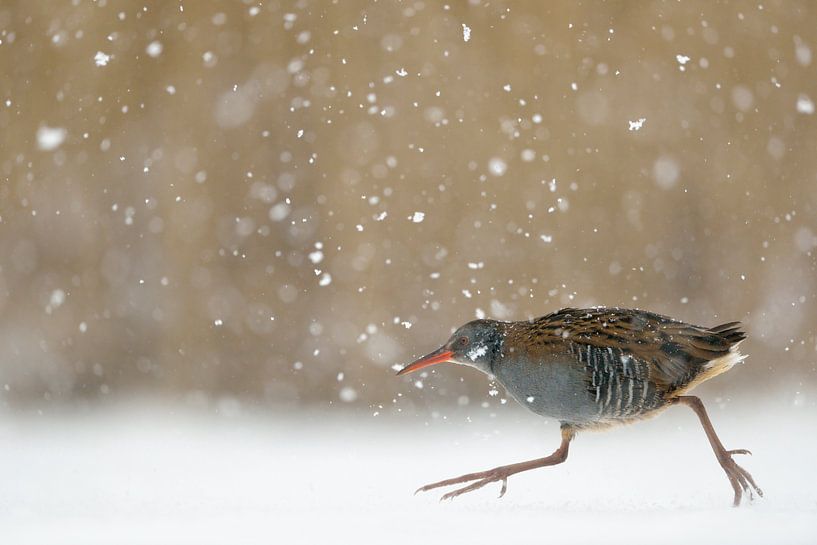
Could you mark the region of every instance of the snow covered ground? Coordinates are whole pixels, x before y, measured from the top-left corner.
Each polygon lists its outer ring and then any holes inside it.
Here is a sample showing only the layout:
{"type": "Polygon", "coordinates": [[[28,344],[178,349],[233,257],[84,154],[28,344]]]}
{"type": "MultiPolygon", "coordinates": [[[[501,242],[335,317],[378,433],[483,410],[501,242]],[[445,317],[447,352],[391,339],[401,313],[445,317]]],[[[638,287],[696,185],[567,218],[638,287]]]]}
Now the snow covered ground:
{"type": "Polygon", "coordinates": [[[497,500],[497,484],[441,504],[439,492],[411,495],[419,485],[464,473],[540,456],[554,449],[558,441],[558,425],[513,409],[491,419],[486,413],[451,413],[445,418],[424,420],[403,415],[375,417],[340,413],[281,414],[270,412],[227,417],[154,404],[93,411],[66,411],[58,416],[0,415],[0,526],[3,544],[174,544],[307,543],[311,544],[524,543],[683,543],[798,544],[817,543],[817,441],[815,408],[788,404],[720,408],[710,401],[710,413],[727,448],[750,448],[755,456],[740,459],[766,493],[766,497],[738,510],[730,507],[732,491],[691,411],[675,407],[657,419],[605,433],[579,435],[565,464],[511,477],[507,496],[497,500]]]}

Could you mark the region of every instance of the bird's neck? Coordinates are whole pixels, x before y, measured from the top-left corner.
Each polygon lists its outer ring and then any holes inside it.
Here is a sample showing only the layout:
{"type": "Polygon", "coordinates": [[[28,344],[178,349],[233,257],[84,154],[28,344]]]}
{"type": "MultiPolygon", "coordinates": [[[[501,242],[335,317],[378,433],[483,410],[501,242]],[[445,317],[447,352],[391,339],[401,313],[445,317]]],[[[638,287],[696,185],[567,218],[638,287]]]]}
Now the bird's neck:
{"type": "Polygon", "coordinates": [[[507,332],[506,328],[508,324],[504,322],[497,322],[495,331],[491,337],[486,340],[491,357],[489,358],[486,373],[492,377],[496,377],[496,369],[504,355],[504,345],[507,332]]]}

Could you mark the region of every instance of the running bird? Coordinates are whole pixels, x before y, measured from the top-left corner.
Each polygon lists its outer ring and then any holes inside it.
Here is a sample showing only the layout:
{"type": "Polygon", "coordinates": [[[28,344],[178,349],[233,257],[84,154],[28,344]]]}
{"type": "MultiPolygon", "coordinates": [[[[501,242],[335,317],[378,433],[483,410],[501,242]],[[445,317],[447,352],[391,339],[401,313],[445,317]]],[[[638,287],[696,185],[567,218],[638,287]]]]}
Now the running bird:
{"type": "Polygon", "coordinates": [[[507,491],[507,477],[527,470],[559,464],[566,460],[570,443],[578,431],[600,429],[653,416],[674,404],[688,405],[699,418],[709,441],[734,490],[734,506],[739,506],[744,491],[751,498],[764,495],[749,473],[733,460],[734,454],[752,454],[746,449],[727,450],[720,441],[700,399],[686,394],[697,385],[728,370],[745,358],[737,349],[746,336],[734,321],[711,328],[692,325],[647,311],[617,308],[565,309],[532,320],[515,322],[476,320],[461,326],[442,347],[408,365],[396,374],[401,375],[446,361],[471,366],[495,378],[515,400],[537,414],[561,421],[561,445],[549,456],[444,480],[421,487],[418,492],[456,484],[471,483],[444,495],[441,499],[449,499],[480,488],[491,482],[502,482],[500,497],[507,491]]]}

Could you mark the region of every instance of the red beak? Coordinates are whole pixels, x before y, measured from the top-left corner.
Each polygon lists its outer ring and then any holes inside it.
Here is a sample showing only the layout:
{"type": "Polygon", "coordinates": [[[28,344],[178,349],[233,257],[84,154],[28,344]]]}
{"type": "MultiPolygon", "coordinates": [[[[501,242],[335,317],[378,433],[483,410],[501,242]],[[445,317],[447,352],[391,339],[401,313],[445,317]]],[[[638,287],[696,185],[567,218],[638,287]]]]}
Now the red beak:
{"type": "Polygon", "coordinates": [[[453,352],[443,347],[413,362],[405,367],[397,373],[398,376],[416,371],[429,366],[450,361],[453,352]]]}

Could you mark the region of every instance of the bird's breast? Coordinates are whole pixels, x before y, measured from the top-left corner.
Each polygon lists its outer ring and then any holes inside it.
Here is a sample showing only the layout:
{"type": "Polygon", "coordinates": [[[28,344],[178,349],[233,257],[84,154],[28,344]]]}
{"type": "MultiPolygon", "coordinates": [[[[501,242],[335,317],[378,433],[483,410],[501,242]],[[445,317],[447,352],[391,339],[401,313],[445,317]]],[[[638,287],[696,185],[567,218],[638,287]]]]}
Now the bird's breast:
{"type": "Polygon", "coordinates": [[[592,421],[599,412],[587,390],[586,374],[572,357],[555,355],[539,356],[534,354],[517,352],[506,354],[494,368],[494,373],[496,378],[516,401],[535,413],[565,422],[575,423],[592,421]]]}

